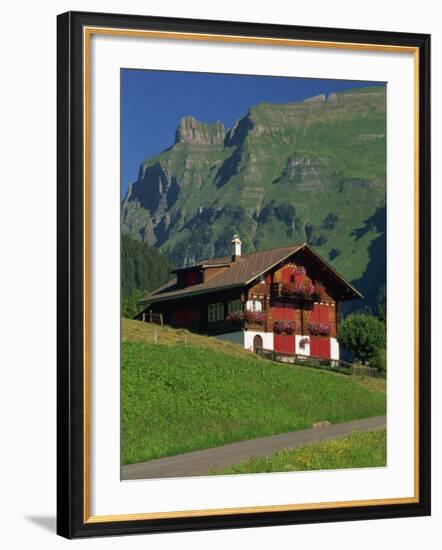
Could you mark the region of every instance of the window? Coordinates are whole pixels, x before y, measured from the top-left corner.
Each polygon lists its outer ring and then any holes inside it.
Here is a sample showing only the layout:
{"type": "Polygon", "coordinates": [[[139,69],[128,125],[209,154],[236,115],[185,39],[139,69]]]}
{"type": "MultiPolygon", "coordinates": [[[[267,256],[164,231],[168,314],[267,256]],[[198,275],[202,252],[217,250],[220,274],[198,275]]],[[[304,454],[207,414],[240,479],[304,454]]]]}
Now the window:
{"type": "Polygon", "coordinates": [[[208,307],[208,321],[211,322],[219,321],[224,319],[224,307],[223,303],[216,303],[214,304],[210,304],[208,307]]]}
{"type": "Polygon", "coordinates": [[[239,299],[235,300],[229,301],[228,306],[228,313],[230,314],[240,312],[244,311],[243,310],[243,305],[241,300],[239,299]]]}
{"type": "Polygon", "coordinates": [[[262,310],[262,304],[260,300],[248,300],[247,302],[247,306],[246,306],[248,311],[257,312],[263,311],[262,310]]]}

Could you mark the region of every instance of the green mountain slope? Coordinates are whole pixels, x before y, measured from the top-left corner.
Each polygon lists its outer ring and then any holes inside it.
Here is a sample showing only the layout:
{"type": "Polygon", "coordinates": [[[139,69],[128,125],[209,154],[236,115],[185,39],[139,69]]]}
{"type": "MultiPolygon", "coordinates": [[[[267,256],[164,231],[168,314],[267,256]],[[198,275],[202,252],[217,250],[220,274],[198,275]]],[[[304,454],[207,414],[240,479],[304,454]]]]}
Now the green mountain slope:
{"type": "Polygon", "coordinates": [[[362,293],[369,291],[368,303],[372,304],[378,288],[385,284],[386,96],[384,87],[370,87],[331,95],[327,98],[323,95],[298,103],[256,105],[228,131],[221,123],[205,124],[189,116],[179,122],[174,145],[159,155],[144,161],[140,167],[138,180],[130,186],[123,203],[123,231],[158,248],[177,265],[187,265],[199,259],[229,254],[231,236],[235,231],[240,234],[245,252],[286,245],[295,241],[308,241],[349,280],[359,283],[362,293]]]}

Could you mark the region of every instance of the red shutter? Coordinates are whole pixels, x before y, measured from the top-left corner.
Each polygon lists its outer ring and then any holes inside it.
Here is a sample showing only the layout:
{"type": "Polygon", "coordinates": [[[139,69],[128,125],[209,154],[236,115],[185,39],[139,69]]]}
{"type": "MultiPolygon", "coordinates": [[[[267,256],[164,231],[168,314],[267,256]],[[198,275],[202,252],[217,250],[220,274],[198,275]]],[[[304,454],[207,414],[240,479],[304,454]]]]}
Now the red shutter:
{"type": "Polygon", "coordinates": [[[318,323],[319,321],[319,304],[315,304],[317,303],[313,304],[313,308],[310,313],[310,323],[318,323]]]}
{"type": "Polygon", "coordinates": [[[329,323],[329,314],[330,306],[315,303],[311,312],[310,319],[310,323],[329,323]]]}
{"type": "Polygon", "coordinates": [[[271,284],[271,274],[267,274],[265,280],[266,284],[269,285],[271,284]]]}
{"type": "Polygon", "coordinates": [[[274,351],[279,352],[283,352],[284,350],[284,335],[282,334],[274,333],[274,351]]]}
{"type": "Polygon", "coordinates": [[[280,334],[274,333],[274,351],[278,352],[289,353],[295,354],[295,339],[294,335],[280,334]]]}
{"type": "Polygon", "coordinates": [[[320,357],[322,358],[329,359],[330,357],[330,339],[326,337],[320,339],[320,357]]]}
{"type": "Polygon", "coordinates": [[[274,320],[283,320],[284,318],[284,302],[275,302],[272,313],[273,315],[274,320]]]}
{"type": "Polygon", "coordinates": [[[326,359],[330,359],[330,339],[326,337],[310,336],[310,355],[313,357],[317,357],[326,359]]]}
{"type": "Polygon", "coordinates": [[[319,322],[322,323],[328,323],[329,321],[329,311],[330,307],[322,304],[319,304],[319,322]]]}
{"type": "Polygon", "coordinates": [[[295,336],[293,335],[284,335],[284,342],[285,352],[294,354],[295,352],[295,336]]]}
{"type": "Polygon", "coordinates": [[[294,321],[294,307],[293,303],[289,302],[285,304],[284,309],[284,320],[294,321]]]}
{"type": "Polygon", "coordinates": [[[272,313],[274,320],[294,320],[294,304],[287,302],[275,302],[272,313]]]}
{"type": "Polygon", "coordinates": [[[310,355],[313,357],[319,357],[320,350],[319,349],[319,338],[315,336],[311,336],[310,339],[310,355]]]}

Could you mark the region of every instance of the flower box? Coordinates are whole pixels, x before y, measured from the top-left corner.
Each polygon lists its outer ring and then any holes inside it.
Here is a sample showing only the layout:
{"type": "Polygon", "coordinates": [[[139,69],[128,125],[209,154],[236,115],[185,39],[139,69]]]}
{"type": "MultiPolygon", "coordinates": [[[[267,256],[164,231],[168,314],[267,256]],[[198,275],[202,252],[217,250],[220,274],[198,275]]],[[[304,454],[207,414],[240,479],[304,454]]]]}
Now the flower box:
{"type": "Polygon", "coordinates": [[[290,334],[294,334],[297,329],[298,329],[300,325],[299,322],[293,321],[285,321],[275,320],[273,328],[276,333],[280,334],[284,333],[290,335],[290,334]]]}
{"type": "Polygon", "coordinates": [[[308,327],[310,334],[320,336],[329,336],[331,333],[331,325],[326,323],[317,323],[319,324],[309,323],[308,327]]]}
{"type": "Polygon", "coordinates": [[[262,312],[247,312],[245,316],[246,322],[252,324],[263,325],[265,321],[265,314],[262,312]]]}
{"type": "Polygon", "coordinates": [[[296,297],[302,299],[311,299],[315,291],[314,285],[307,283],[302,284],[300,283],[284,283],[282,287],[282,294],[285,296],[296,297]]]}
{"type": "Polygon", "coordinates": [[[237,312],[233,313],[227,314],[226,321],[233,323],[239,324],[243,322],[244,318],[244,313],[242,312],[237,312]]]}

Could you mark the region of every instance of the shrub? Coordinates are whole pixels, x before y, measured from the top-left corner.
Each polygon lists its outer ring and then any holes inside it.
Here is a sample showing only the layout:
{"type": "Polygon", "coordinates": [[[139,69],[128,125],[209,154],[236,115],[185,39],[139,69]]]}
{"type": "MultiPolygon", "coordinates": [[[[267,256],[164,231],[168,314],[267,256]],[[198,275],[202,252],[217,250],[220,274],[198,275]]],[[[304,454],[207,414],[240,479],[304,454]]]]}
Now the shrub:
{"type": "Polygon", "coordinates": [[[137,302],[146,296],[146,292],[139,290],[135,290],[131,295],[123,297],[121,304],[121,316],[125,318],[132,319],[142,310],[144,306],[140,306],[137,302]]]}
{"type": "Polygon", "coordinates": [[[322,246],[327,243],[327,238],[325,235],[321,234],[318,235],[310,239],[309,244],[313,245],[314,246],[322,246]]]}
{"type": "Polygon", "coordinates": [[[377,319],[377,318],[367,314],[350,314],[340,325],[338,339],[341,344],[350,351],[364,364],[371,359],[378,348],[385,348],[386,344],[386,333],[385,324],[377,319]]]}
{"type": "Polygon", "coordinates": [[[332,261],[341,254],[341,253],[340,249],[336,248],[333,248],[329,253],[329,257],[330,261],[332,261]]]}
{"type": "Polygon", "coordinates": [[[325,229],[332,230],[336,227],[336,224],[338,220],[339,219],[337,214],[333,213],[329,213],[324,220],[322,225],[325,229]]]}
{"type": "Polygon", "coordinates": [[[377,348],[371,358],[369,363],[370,367],[377,368],[379,372],[385,373],[386,371],[387,366],[386,349],[384,348],[377,348]]]}

